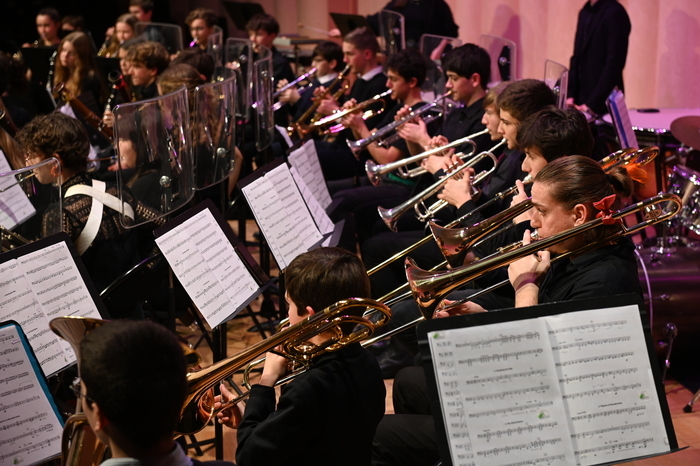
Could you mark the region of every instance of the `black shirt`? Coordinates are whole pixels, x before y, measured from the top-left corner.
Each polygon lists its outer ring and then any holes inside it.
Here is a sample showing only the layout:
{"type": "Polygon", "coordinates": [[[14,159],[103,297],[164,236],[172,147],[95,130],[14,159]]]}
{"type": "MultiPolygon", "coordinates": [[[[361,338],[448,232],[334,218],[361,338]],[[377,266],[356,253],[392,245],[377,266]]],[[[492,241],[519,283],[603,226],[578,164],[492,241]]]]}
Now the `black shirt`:
{"type": "MultiPolygon", "coordinates": [[[[470,135],[485,129],[485,127],[481,122],[484,113],[483,102],[483,97],[471,105],[452,110],[444,121],[439,134],[443,135],[451,142],[470,135]]],[[[489,149],[490,135],[486,134],[475,139],[478,152],[489,149]]],[[[456,151],[465,150],[469,150],[471,146],[465,145],[457,147],[456,151]]]]}

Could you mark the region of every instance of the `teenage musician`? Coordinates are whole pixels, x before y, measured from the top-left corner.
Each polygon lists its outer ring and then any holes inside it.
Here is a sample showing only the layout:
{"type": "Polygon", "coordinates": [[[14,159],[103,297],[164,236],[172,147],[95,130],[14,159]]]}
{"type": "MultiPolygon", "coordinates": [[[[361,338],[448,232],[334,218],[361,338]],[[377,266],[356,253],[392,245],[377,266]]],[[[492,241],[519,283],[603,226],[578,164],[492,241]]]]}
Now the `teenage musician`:
{"type": "Polygon", "coordinates": [[[61,25],[61,17],[57,10],[53,8],[47,7],[40,10],[36,17],[36,26],[39,37],[39,39],[32,44],[26,43],[22,47],[57,47],[61,40],[59,36],[59,32],[61,25]]]}
{"type": "Polygon", "coordinates": [[[208,45],[208,38],[213,32],[218,19],[217,15],[211,10],[203,8],[196,8],[190,12],[185,20],[185,22],[189,29],[193,40],[190,46],[206,50],[208,45]]]}
{"type": "Polygon", "coordinates": [[[118,51],[123,43],[134,37],[135,30],[135,26],[138,21],[136,17],[128,13],[118,17],[113,28],[108,31],[109,36],[106,38],[105,43],[98,52],[98,56],[105,57],[114,57],[118,56],[118,51]]]}
{"type": "MultiPolygon", "coordinates": [[[[516,294],[516,307],[559,301],[566,301],[594,297],[599,298],[632,292],[641,295],[633,244],[626,238],[600,245],[595,249],[551,265],[550,254],[574,250],[604,237],[618,229],[620,225],[609,225],[574,237],[533,256],[524,257],[508,266],[509,277],[516,294]]],[[[606,174],[592,158],[581,156],[559,157],[543,168],[535,178],[532,190],[532,200],[535,207],[532,223],[543,238],[565,231],[621,207],[624,199],[632,195],[633,181],[624,167],[616,168],[606,174]]],[[[439,458],[436,435],[432,418],[423,368],[411,367],[400,371],[394,382],[394,407],[397,414],[385,416],[379,426],[374,444],[373,465],[433,465],[439,458]]],[[[484,312],[483,308],[473,303],[469,303],[453,313],[484,312]]],[[[438,318],[446,315],[445,311],[437,311],[438,318]]],[[[528,244],[530,237],[527,232],[523,238],[528,244]]]]}

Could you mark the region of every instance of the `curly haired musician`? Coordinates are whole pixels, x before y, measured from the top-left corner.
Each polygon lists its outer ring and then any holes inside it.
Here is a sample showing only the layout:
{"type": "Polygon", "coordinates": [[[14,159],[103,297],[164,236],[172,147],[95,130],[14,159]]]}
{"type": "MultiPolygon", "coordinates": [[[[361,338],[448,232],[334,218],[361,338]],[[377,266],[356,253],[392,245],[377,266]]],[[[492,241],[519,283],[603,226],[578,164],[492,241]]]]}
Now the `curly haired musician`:
{"type": "MultiPolygon", "coordinates": [[[[372,440],[377,425],[383,416],[385,405],[385,390],[376,358],[357,344],[352,344],[337,351],[324,354],[314,361],[311,368],[284,387],[276,406],[274,385],[287,371],[288,360],[272,353],[268,353],[261,379],[253,388],[240,421],[240,411],[235,407],[220,414],[220,421],[231,427],[238,425],[236,458],[238,466],[259,465],[346,465],[350,466],[369,465],[372,452],[372,440]]],[[[364,268],[357,256],[338,248],[318,248],[295,258],[286,270],[285,280],[290,324],[294,324],[336,302],[351,297],[369,297],[369,282],[364,268]]],[[[309,339],[313,343],[319,344],[326,340],[327,333],[309,339]]],[[[222,396],[230,400],[234,396],[222,385],[222,396]]]]}
{"type": "Polygon", "coordinates": [[[110,448],[111,458],[101,464],[107,466],[233,466],[231,462],[217,461],[200,462],[187,457],[180,446],[174,441],[174,432],[187,394],[186,365],[185,358],[181,345],[173,334],[163,327],[150,321],[119,320],[106,323],[89,332],[80,344],[80,361],[79,368],[81,380],[77,395],[91,427],[99,439],[110,448]]]}

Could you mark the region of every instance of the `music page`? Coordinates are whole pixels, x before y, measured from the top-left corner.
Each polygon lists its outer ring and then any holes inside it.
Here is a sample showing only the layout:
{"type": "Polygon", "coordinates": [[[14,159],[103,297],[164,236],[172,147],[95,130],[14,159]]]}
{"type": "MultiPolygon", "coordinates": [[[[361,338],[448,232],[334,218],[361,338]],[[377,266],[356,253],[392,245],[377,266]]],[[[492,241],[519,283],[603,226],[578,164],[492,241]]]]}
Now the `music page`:
{"type": "Polygon", "coordinates": [[[291,167],[290,171],[295,182],[319,230],[323,235],[328,234],[333,232],[335,226],[325,210],[314,196],[295,167],[291,167]]]}
{"type": "Polygon", "coordinates": [[[39,373],[39,369],[24,342],[16,325],[8,325],[0,329],[0,427],[0,465],[28,465],[40,463],[60,454],[62,425],[57,411],[39,373]]]}
{"type": "Polygon", "coordinates": [[[431,332],[428,335],[453,464],[457,466],[476,465],[505,465],[528,464],[569,465],[574,463],[574,454],[570,439],[567,416],[564,408],[545,323],[537,319],[431,332]]]}
{"type": "Polygon", "coordinates": [[[258,285],[251,273],[247,269],[209,209],[205,209],[155,240],[174,272],[210,326],[215,327],[231,317],[240,306],[257,291],[258,285]]]}
{"type": "Polygon", "coordinates": [[[288,159],[291,166],[295,168],[320,204],[325,210],[332,202],[325,180],[313,140],[309,140],[298,149],[289,154],[288,159]]]}
{"type": "Polygon", "coordinates": [[[563,314],[545,318],[565,404],[569,413],[573,444],[578,464],[585,465],[613,462],[670,450],[651,368],[637,305],[613,308],[563,314]]]}
{"type": "MultiPolygon", "coordinates": [[[[4,176],[0,178],[0,226],[10,230],[14,229],[15,227],[34,215],[36,211],[15,176],[4,176]]],[[[0,150],[0,173],[6,173],[12,170],[6,157],[2,150],[0,150]]]]}

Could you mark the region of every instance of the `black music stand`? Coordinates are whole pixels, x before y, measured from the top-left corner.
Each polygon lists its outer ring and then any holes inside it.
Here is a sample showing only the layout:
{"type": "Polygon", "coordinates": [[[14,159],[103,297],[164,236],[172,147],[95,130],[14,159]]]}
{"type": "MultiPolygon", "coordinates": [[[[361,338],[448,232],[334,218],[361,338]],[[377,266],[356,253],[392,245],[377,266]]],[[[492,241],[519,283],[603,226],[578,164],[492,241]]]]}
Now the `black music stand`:
{"type": "Polygon", "coordinates": [[[366,17],[358,15],[335,13],[330,13],[330,15],[343,37],[354,30],[363,27],[370,27],[366,17]]]}
{"type": "Polygon", "coordinates": [[[246,31],[246,25],[251,18],[258,14],[264,14],[265,12],[263,7],[257,3],[253,3],[230,1],[224,1],[223,6],[234,23],[237,29],[241,31],[246,31]]]}
{"type": "Polygon", "coordinates": [[[44,85],[46,84],[50,69],[50,61],[51,57],[58,49],[51,47],[30,47],[20,49],[23,58],[28,67],[32,72],[32,80],[44,85]]]}

